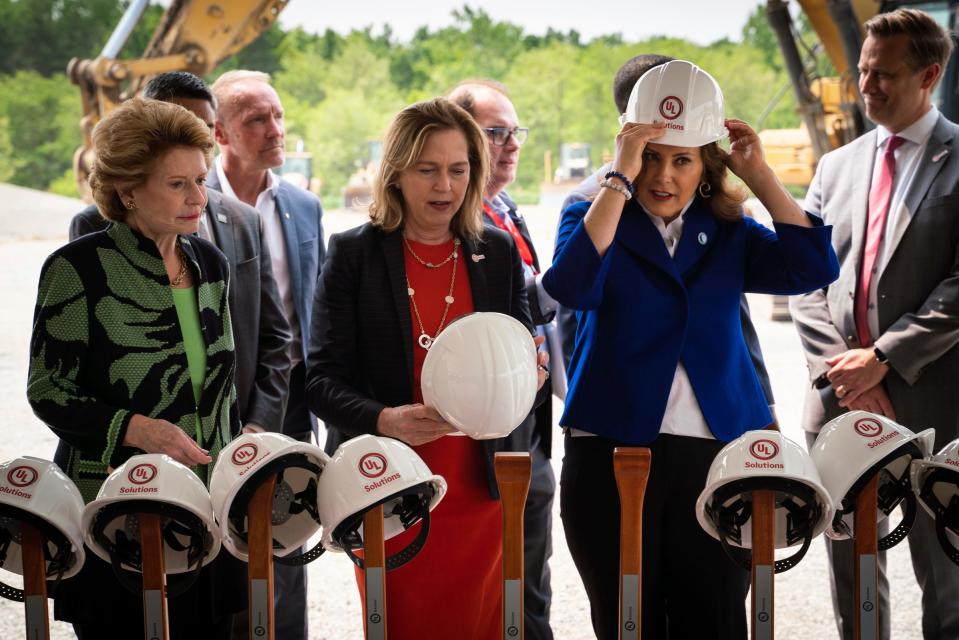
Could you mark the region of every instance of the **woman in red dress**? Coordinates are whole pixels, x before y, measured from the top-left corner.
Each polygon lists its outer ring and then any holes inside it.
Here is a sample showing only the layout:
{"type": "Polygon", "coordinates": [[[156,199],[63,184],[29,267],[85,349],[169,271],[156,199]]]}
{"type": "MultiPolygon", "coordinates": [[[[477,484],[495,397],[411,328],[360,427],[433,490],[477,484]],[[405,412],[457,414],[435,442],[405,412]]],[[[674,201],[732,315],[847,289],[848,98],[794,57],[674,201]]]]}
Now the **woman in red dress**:
{"type": "MultiPolygon", "coordinates": [[[[429,538],[422,552],[412,561],[386,575],[387,626],[390,640],[444,638],[487,640],[499,636],[501,603],[501,515],[491,463],[496,451],[529,451],[531,433],[522,427],[505,438],[480,442],[451,435],[452,429],[433,408],[423,405],[419,376],[427,352],[435,337],[456,318],[474,311],[496,311],[514,316],[532,330],[519,251],[506,233],[483,226],[481,202],[488,175],[487,145],[482,131],[464,110],[440,98],[408,106],[394,119],[386,139],[369,223],[332,237],[316,294],[312,324],[313,339],[307,386],[312,411],[328,426],[327,452],[332,452],[345,440],[368,432],[393,437],[412,445],[432,471],[447,478],[447,496],[433,512],[429,538]]],[[[400,551],[417,532],[418,525],[387,542],[387,555],[400,551]]]]}

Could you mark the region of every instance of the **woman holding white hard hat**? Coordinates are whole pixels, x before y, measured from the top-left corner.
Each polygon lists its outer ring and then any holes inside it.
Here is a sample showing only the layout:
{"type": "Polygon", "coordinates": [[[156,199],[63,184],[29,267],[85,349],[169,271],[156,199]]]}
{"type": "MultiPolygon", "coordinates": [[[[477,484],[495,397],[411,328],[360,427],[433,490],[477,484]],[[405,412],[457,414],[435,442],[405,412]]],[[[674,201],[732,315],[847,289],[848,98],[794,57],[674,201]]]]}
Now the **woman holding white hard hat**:
{"type": "MultiPolygon", "coordinates": [[[[475,375],[488,358],[424,366],[458,341],[466,347],[477,341],[460,335],[476,322],[472,312],[498,312],[525,333],[524,389],[543,387],[544,369],[538,370],[521,260],[509,234],[483,226],[481,203],[488,175],[486,136],[468,113],[446,99],[438,98],[408,106],[395,117],[387,134],[367,224],[331,237],[314,304],[307,387],[311,410],[328,425],[327,453],[331,453],[345,441],[363,434],[390,436],[410,444],[432,472],[447,479],[447,495],[432,513],[429,537],[416,560],[391,572],[386,580],[389,638],[487,638],[499,636],[499,596],[501,569],[501,516],[492,466],[495,451],[529,451],[531,431],[512,424],[499,438],[481,441],[465,437],[448,437],[461,414],[469,423],[482,417],[469,407],[453,406],[445,421],[441,407],[424,403],[428,370],[460,382],[471,377],[479,385],[473,388],[434,384],[435,390],[458,389],[464,400],[499,393],[475,375]],[[423,614],[423,598],[440,598],[427,616],[423,614]]],[[[409,544],[420,529],[418,524],[385,542],[388,557],[409,544]]],[[[510,391],[513,379],[496,379],[510,391]]],[[[522,413],[529,414],[535,392],[522,413]]]]}
{"type": "Polygon", "coordinates": [[[837,278],[838,264],[830,244],[831,229],[800,209],[766,164],[757,134],[743,121],[725,119],[721,89],[710,75],[687,61],[672,61],[646,72],[635,85],[616,143],[616,156],[595,200],[571,206],[562,215],[553,265],[544,277],[544,287],[558,302],[579,312],[579,329],[569,369],[569,391],[561,425],[567,430],[560,505],[567,541],[590,598],[594,630],[599,638],[617,638],[619,504],[611,457],[615,446],[649,446],[653,454],[645,503],[643,534],[643,636],[649,638],[746,638],[745,598],[750,579],[696,523],[695,504],[712,460],[725,443],[773,421],[742,336],[738,302],[743,291],[793,295],[823,287],[837,278]],[[775,233],[742,215],[743,191],[727,181],[727,168],[740,178],[772,214],[775,233]],[[723,151],[716,142],[729,135],[730,152],[723,151]]]}

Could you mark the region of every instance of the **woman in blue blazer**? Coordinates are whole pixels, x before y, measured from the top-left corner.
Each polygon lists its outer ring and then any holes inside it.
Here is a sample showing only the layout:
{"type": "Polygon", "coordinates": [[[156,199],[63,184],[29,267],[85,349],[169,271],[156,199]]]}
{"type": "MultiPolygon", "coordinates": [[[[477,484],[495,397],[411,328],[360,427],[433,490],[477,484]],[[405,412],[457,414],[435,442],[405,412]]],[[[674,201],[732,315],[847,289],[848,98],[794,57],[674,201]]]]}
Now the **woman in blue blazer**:
{"type": "Polygon", "coordinates": [[[713,140],[700,146],[678,146],[691,139],[660,124],[626,123],[616,138],[616,158],[595,200],[571,206],[562,215],[553,265],[544,275],[544,288],[560,303],[577,311],[578,329],[570,365],[566,409],[560,421],[566,433],[560,509],[569,546],[590,598],[594,629],[599,639],[618,638],[619,499],[613,474],[612,451],[618,445],[650,446],[652,461],[643,517],[643,638],[745,638],[748,574],[726,557],[719,544],[697,525],[694,506],[712,459],[723,445],[746,431],[764,428],[773,421],[741,333],[739,302],[742,291],[793,295],[824,287],[838,276],[838,264],[830,243],[831,228],[799,208],[765,162],[758,137],[744,122],[725,120],[732,146],[727,154],[713,140]],[[727,167],[740,177],[772,214],[775,233],[742,215],[743,192],[727,183],[727,167]]]}

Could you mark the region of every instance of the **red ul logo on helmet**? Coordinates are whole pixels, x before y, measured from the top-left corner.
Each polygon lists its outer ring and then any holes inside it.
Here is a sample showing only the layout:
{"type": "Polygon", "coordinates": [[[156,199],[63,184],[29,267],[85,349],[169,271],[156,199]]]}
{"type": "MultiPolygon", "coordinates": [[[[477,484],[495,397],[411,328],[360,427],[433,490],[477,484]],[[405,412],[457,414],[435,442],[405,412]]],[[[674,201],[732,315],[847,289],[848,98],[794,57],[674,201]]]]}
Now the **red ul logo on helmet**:
{"type": "Polygon", "coordinates": [[[864,437],[868,438],[872,438],[881,434],[883,429],[882,424],[877,420],[870,418],[866,418],[857,421],[854,426],[855,431],[864,437]]]}
{"type": "Polygon", "coordinates": [[[257,456],[258,450],[257,446],[252,443],[247,443],[237,448],[233,453],[231,459],[234,465],[238,466],[242,466],[253,460],[257,456]]]}
{"type": "Polygon", "coordinates": [[[660,102],[659,110],[661,115],[668,120],[674,120],[682,114],[683,110],[683,103],[677,96],[667,96],[660,102]]]}
{"type": "Polygon", "coordinates": [[[132,468],[128,474],[129,481],[137,485],[145,484],[153,480],[157,474],[157,467],[148,463],[141,463],[132,468]]]}
{"type": "Polygon", "coordinates": [[[358,465],[358,469],[363,476],[370,478],[375,478],[383,475],[386,471],[388,464],[387,459],[382,454],[376,453],[368,453],[361,458],[358,465]]]}
{"type": "Polygon", "coordinates": [[[749,448],[750,454],[758,460],[768,460],[775,457],[779,452],[779,447],[774,441],[767,439],[761,439],[753,442],[749,448]]]}
{"type": "Polygon", "coordinates": [[[7,475],[7,479],[9,483],[17,487],[23,488],[32,484],[38,479],[39,475],[37,470],[29,466],[19,466],[10,470],[7,475]]]}

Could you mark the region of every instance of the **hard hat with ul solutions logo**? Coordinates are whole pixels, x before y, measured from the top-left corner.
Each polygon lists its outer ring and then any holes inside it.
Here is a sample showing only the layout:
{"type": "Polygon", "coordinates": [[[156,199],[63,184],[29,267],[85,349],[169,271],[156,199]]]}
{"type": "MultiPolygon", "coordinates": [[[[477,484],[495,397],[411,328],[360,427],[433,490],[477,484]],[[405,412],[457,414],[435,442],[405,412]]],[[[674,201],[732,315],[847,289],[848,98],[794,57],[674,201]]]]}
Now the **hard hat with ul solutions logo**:
{"type": "Polygon", "coordinates": [[[144,454],[133,456],[114,470],[103,483],[95,500],[88,504],[83,512],[82,525],[87,546],[100,558],[112,564],[117,578],[131,591],[139,592],[139,586],[128,571],[142,571],[142,555],[137,514],[142,513],[156,514],[162,518],[164,565],[166,574],[190,574],[175,590],[171,585],[170,594],[175,595],[188,587],[198,575],[199,569],[213,560],[219,551],[221,542],[208,491],[201,480],[187,467],[163,454],[144,454]]]}
{"type": "Polygon", "coordinates": [[[434,408],[457,430],[475,439],[489,439],[507,436],[526,419],[533,407],[537,391],[536,348],[530,331],[512,316],[493,312],[478,312],[461,317],[449,325],[436,339],[428,351],[422,368],[421,385],[424,403],[434,408]]]}
{"type": "Polygon", "coordinates": [[[879,541],[879,549],[889,549],[906,537],[915,518],[916,499],[911,487],[909,472],[912,460],[929,456],[934,442],[935,432],[931,428],[917,434],[885,417],[864,411],[851,411],[825,424],[810,450],[810,454],[831,497],[834,510],[826,535],[835,539],[846,539],[854,536],[854,515],[856,498],[867,482],[879,473],[879,491],[877,521],[885,519],[900,502],[904,503],[903,519],[896,528],[879,541]]]}
{"type": "MultiPolygon", "coordinates": [[[[83,501],[78,489],[54,462],[31,457],[23,457],[0,464],[0,568],[23,576],[22,553],[22,526],[26,524],[35,528],[44,537],[45,576],[55,580],[72,577],[79,571],[85,560],[82,531],[80,527],[83,501]]],[[[0,583],[0,596],[14,601],[24,601],[23,590],[0,583]]]]}
{"type": "Polygon", "coordinates": [[[731,547],[752,548],[752,492],[758,490],[775,491],[775,548],[786,548],[801,544],[801,548],[792,556],[775,562],[775,573],[785,571],[799,562],[808,550],[811,540],[823,532],[831,515],[831,504],[829,496],[810,457],[802,447],[775,430],[750,431],[728,444],[718,453],[710,467],[705,488],[697,500],[697,517],[703,529],[721,542],[729,555],[748,569],[751,565],[746,554],[732,552],[731,547]]]}
{"type": "Polygon", "coordinates": [[[301,442],[283,434],[267,432],[241,435],[222,450],[211,476],[210,493],[225,547],[233,556],[248,562],[248,532],[247,507],[255,491],[273,475],[277,476],[272,503],[272,531],[275,561],[284,564],[305,564],[317,558],[324,551],[320,540],[312,549],[302,554],[297,552],[321,527],[317,503],[318,479],[329,459],[322,449],[312,444],[301,442]]]}
{"type": "Polygon", "coordinates": [[[913,488],[922,506],[935,521],[937,536],[941,546],[946,554],[955,564],[959,565],[959,549],[954,542],[959,536],[959,438],[946,445],[940,452],[928,459],[917,459],[912,461],[911,480],[913,488]]]}
{"type": "Polygon", "coordinates": [[[713,77],[693,63],[682,60],[673,60],[648,70],[634,85],[628,101],[626,112],[620,116],[620,123],[666,123],[666,133],[653,143],[684,147],[699,147],[726,137],[724,99],[721,89],[713,77]]]}
{"type": "Polygon", "coordinates": [[[363,547],[362,525],[365,512],[382,503],[384,510],[384,541],[423,521],[419,534],[405,549],[386,559],[387,570],[398,568],[413,558],[425,544],[429,529],[429,515],[446,493],[447,484],[441,476],[433,474],[417,453],[404,443],[392,438],[362,435],[342,443],[334,453],[319,480],[318,497],[320,514],[324,527],[324,543],[328,550],[346,552],[354,563],[362,568],[363,562],[353,551],[363,547]]]}

